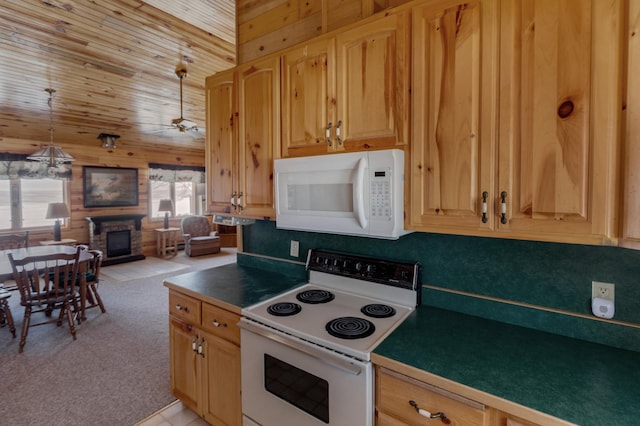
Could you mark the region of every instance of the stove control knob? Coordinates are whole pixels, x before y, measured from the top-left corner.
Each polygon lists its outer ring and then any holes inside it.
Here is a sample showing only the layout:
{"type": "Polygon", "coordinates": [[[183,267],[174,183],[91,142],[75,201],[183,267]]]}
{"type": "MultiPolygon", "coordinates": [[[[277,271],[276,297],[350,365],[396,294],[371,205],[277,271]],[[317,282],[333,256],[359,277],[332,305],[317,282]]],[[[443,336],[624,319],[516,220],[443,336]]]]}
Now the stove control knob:
{"type": "Polygon", "coordinates": [[[359,272],[360,272],[362,268],[362,264],[359,262],[358,261],[355,265],[355,270],[359,272]]]}
{"type": "Polygon", "coordinates": [[[374,265],[369,264],[369,265],[366,266],[366,272],[369,274],[371,274],[375,269],[374,265]]]}

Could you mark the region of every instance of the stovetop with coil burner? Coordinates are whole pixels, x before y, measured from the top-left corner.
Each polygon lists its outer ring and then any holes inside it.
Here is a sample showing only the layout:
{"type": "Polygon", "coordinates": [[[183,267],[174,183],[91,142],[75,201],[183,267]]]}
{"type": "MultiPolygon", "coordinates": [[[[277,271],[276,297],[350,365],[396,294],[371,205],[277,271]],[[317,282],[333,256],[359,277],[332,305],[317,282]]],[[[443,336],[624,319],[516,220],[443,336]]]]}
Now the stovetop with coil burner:
{"type": "Polygon", "coordinates": [[[309,283],[244,309],[243,316],[268,326],[280,332],[365,361],[369,361],[372,350],[413,311],[420,302],[419,276],[419,264],[413,263],[395,262],[321,250],[310,250],[307,261],[310,276],[309,283]]]}

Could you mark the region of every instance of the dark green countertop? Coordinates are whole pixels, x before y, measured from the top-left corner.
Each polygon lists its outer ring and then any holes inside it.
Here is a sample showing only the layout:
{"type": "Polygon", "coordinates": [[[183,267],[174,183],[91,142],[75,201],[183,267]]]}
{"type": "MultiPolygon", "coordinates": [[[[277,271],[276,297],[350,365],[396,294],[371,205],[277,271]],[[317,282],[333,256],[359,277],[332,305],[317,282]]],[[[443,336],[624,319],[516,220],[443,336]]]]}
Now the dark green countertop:
{"type": "Polygon", "coordinates": [[[376,354],[427,372],[579,425],[640,425],[640,353],[588,342],[441,309],[423,306],[418,309],[375,349],[376,354]]]}
{"type": "MultiPolygon", "coordinates": [[[[640,353],[611,347],[437,308],[422,306],[413,313],[388,337],[374,350],[375,354],[494,396],[576,424],[587,426],[640,424],[640,353]]],[[[250,266],[232,264],[166,278],[165,286],[226,308],[240,315],[242,309],[306,282],[300,275],[290,275],[250,266]]]]}
{"type": "Polygon", "coordinates": [[[183,274],[167,278],[164,282],[165,286],[199,298],[214,304],[220,305],[239,314],[241,309],[261,301],[299,285],[305,282],[299,276],[287,275],[258,268],[239,265],[235,263],[214,268],[183,274]]]}

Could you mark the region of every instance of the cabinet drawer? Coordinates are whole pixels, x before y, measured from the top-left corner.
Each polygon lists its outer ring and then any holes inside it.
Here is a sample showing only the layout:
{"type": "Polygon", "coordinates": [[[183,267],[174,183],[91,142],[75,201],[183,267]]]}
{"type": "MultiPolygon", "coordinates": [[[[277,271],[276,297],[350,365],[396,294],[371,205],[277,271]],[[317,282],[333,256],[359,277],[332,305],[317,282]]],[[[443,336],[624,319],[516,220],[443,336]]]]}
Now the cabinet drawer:
{"type": "Polygon", "coordinates": [[[169,295],[169,306],[170,314],[191,324],[195,324],[196,325],[200,323],[201,302],[193,298],[174,291],[170,290],[169,295]]]}
{"type": "Polygon", "coordinates": [[[206,331],[238,345],[240,344],[240,329],[236,326],[241,316],[216,306],[205,303],[202,304],[202,319],[201,328],[206,331]]]}
{"type": "MultiPolygon", "coordinates": [[[[460,425],[481,426],[485,424],[485,409],[484,405],[447,391],[391,371],[380,368],[377,375],[377,388],[376,405],[378,410],[394,417],[410,425],[425,425],[427,419],[418,413],[416,409],[409,403],[414,400],[418,407],[433,413],[443,412],[453,425],[460,425]]],[[[439,420],[433,419],[434,424],[439,424],[439,420]]]]}

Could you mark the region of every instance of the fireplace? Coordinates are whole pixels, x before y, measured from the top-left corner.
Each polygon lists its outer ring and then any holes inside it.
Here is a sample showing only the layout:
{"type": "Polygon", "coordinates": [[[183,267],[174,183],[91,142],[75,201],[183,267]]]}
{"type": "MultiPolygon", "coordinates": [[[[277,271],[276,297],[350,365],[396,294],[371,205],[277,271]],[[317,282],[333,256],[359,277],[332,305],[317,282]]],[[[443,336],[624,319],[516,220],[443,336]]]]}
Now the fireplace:
{"type": "Polygon", "coordinates": [[[147,215],[141,214],[130,214],[128,215],[98,216],[85,218],[89,221],[89,242],[92,249],[101,250],[104,254],[103,265],[110,265],[144,259],[145,257],[142,253],[142,240],[141,219],[147,215]]]}
{"type": "Polygon", "coordinates": [[[107,258],[122,256],[131,254],[131,230],[122,230],[120,231],[111,231],[106,233],[107,239],[107,258]]]}

